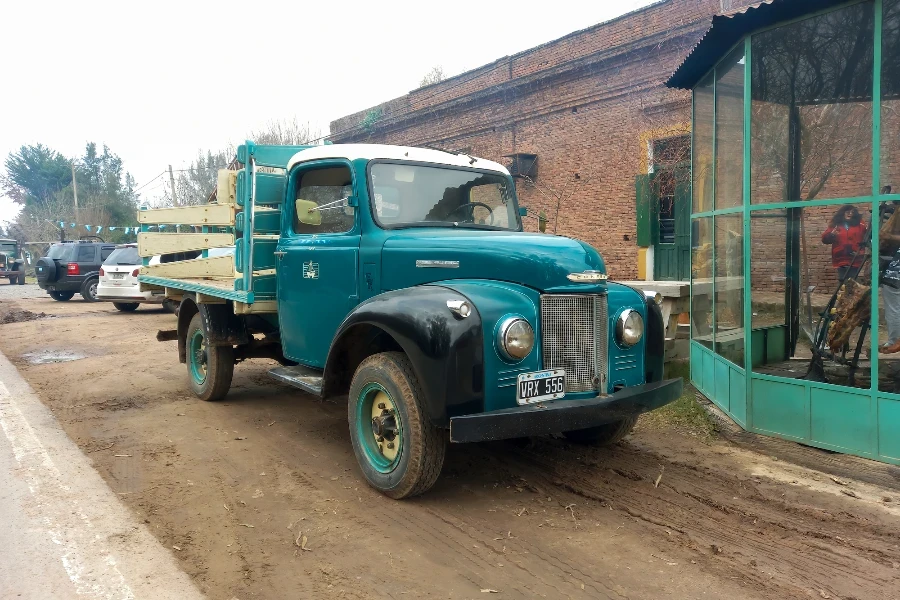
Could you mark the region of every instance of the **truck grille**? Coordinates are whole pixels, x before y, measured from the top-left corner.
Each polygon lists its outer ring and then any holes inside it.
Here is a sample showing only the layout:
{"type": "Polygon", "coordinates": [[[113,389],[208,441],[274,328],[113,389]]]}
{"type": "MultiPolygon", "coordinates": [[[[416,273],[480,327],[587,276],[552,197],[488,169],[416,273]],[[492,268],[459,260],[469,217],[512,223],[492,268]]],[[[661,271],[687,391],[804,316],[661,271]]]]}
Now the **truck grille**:
{"type": "Polygon", "coordinates": [[[549,294],[541,296],[543,369],[566,369],[565,392],[606,391],[608,372],[608,340],[607,297],[603,295],[573,295],[549,294]]]}

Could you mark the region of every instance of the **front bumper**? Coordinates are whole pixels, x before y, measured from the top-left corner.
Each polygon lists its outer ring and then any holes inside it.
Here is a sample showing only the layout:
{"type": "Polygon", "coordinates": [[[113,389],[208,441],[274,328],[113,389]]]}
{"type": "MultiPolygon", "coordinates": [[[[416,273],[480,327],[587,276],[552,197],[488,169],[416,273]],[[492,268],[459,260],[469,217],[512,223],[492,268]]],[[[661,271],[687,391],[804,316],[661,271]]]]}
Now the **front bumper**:
{"type": "Polygon", "coordinates": [[[589,428],[614,422],[659,408],[677,399],[682,393],[682,380],[679,378],[625,388],[612,394],[588,400],[565,400],[524,406],[450,418],[450,441],[456,443],[464,443],[543,435],[589,428]]]}

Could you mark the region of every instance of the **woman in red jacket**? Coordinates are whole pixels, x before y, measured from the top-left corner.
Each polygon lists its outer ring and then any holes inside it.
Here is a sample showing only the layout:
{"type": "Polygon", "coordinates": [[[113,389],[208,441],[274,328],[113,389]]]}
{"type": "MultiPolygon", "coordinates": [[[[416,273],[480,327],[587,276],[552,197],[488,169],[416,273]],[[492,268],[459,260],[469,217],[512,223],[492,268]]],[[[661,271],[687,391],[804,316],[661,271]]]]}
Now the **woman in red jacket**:
{"type": "Polygon", "coordinates": [[[859,211],[852,205],[843,205],[834,215],[829,227],[822,235],[822,243],[832,245],[832,264],[837,270],[838,278],[842,281],[849,277],[856,277],[865,258],[862,254],[857,256],[867,231],[867,225],[863,222],[859,211]]]}

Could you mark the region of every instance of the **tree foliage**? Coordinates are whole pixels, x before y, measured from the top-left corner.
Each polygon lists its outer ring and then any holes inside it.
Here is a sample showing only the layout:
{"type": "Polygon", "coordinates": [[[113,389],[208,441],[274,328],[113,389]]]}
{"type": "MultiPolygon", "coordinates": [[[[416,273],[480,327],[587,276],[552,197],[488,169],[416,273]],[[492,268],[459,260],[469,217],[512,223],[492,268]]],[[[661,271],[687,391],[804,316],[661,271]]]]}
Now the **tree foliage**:
{"type": "MultiPolygon", "coordinates": [[[[24,146],[8,155],[4,163],[5,171],[0,177],[0,191],[21,205],[22,209],[15,221],[8,228],[20,241],[47,241],[59,238],[58,221],[75,222],[80,226],[88,224],[95,226],[128,226],[136,224],[137,195],[134,190],[134,178],[124,170],[123,160],[104,145],[101,150],[92,142],[87,144],[81,157],[71,160],[43,144],[24,146]],[[75,190],[77,186],[78,208],[77,217],[75,211],[75,190]],[[76,180],[73,186],[72,168],[73,161],[76,180]]],[[[66,232],[71,237],[87,233],[83,226],[66,232]]],[[[111,234],[112,241],[119,241],[117,232],[111,234]]]]}

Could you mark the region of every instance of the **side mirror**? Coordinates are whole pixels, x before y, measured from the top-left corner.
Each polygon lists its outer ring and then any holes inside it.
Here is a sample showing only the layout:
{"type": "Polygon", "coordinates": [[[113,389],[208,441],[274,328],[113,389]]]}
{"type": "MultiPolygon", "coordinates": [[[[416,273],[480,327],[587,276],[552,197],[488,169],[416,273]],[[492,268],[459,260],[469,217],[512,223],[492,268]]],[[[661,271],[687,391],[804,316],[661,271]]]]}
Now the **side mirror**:
{"type": "Polygon", "coordinates": [[[25,251],[24,256],[28,264],[32,264],[31,263],[32,256],[30,252],[26,252],[25,251]]]}
{"type": "Polygon", "coordinates": [[[527,211],[528,211],[527,207],[519,207],[519,215],[523,217],[526,216],[527,216],[527,211]]]}
{"type": "Polygon", "coordinates": [[[321,225],[322,221],[322,216],[317,203],[309,200],[297,199],[295,203],[295,208],[297,216],[299,222],[306,225],[317,226],[321,225]]]}

